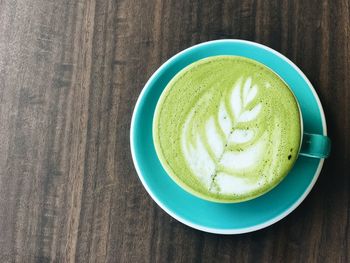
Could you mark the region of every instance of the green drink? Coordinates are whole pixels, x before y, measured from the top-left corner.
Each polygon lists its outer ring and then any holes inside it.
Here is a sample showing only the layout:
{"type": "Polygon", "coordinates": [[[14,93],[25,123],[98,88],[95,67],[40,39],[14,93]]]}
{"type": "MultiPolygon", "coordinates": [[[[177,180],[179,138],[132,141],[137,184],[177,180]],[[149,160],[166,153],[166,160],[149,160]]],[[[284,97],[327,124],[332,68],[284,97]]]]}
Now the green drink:
{"type": "Polygon", "coordinates": [[[189,192],[197,196],[208,200],[220,202],[238,202],[254,198],[270,190],[284,178],[293,166],[299,153],[302,129],[298,104],[292,92],[283,80],[267,67],[253,60],[236,56],[216,56],[197,61],[179,72],[170,82],[164,90],[158,103],[154,117],[153,130],[153,136],[157,154],[163,166],[172,179],[189,192]]]}

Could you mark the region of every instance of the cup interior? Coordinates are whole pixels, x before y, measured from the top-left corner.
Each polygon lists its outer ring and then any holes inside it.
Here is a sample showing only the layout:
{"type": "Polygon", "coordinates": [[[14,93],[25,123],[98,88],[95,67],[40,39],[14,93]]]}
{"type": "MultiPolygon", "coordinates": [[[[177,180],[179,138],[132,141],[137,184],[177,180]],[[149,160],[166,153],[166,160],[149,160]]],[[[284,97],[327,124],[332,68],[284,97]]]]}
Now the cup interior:
{"type": "MultiPolygon", "coordinates": [[[[164,169],[173,181],[186,191],[191,194],[199,198],[209,201],[220,203],[235,203],[244,202],[258,197],[270,191],[280,183],[281,181],[274,185],[272,185],[266,190],[261,193],[259,193],[252,195],[248,198],[240,199],[240,198],[228,200],[223,199],[221,200],[218,198],[214,199],[209,196],[202,194],[197,193],[195,189],[193,189],[188,185],[183,182],[182,183],[182,179],[175,175],[171,168],[169,168],[168,162],[162,154],[161,149],[159,145],[157,145],[157,140],[154,139],[153,141],[156,151],[158,158],[164,169]]],[[[255,63],[269,70],[275,74],[285,85],[289,90],[294,99],[296,104],[297,104],[299,116],[300,134],[300,140],[298,146],[297,154],[298,156],[300,151],[303,135],[303,125],[302,116],[299,103],[293,91],[280,75],[278,75],[274,70],[267,66],[254,59],[250,59],[255,63]]],[[[160,111],[160,109],[163,105],[164,99],[168,94],[172,92],[172,86],[167,85],[162,92],[157,102],[156,107],[155,113],[153,119],[153,138],[157,128],[157,124],[156,120],[160,111]]],[[[169,82],[173,82],[181,71],[179,71],[169,82]]],[[[192,62],[195,63],[203,60],[192,62]]],[[[186,70],[186,67],[181,70],[186,70]]],[[[291,167],[288,172],[293,168],[291,167]]],[[[191,63],[189,66],[193,65],[191,63]]]]}

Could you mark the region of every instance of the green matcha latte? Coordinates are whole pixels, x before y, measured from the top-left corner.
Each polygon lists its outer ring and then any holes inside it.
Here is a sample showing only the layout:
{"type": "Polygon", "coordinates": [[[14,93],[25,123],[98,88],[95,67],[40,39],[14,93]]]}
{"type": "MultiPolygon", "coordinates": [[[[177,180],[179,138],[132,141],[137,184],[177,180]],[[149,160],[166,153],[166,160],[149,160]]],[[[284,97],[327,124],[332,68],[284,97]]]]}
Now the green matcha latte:
{"type": "Polygon", "coordinates": [[[162,94],[156,108],[153,125],[153,137],[157,154],[163,166],[169,175],[180,185],[193,194],[208,200],[223,202],[237,202],[247,200],[258,196],[268,191],[278,184],[289,172],[296,160],[300,146],[301,134],[301,126],[299,108],[294,96],[286,84],[272,70],[257,62],[246,58],[235,56],[215,56],[198,61],[188,66],[178,73],[170,82],[162,94]]]}

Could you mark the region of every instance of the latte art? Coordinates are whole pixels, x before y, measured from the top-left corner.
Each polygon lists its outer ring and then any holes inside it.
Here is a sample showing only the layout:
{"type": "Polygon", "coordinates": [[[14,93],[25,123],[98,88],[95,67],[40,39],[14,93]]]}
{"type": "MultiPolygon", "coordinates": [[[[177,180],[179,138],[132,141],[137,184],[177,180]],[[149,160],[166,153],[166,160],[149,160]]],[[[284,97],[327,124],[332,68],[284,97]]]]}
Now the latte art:
{"type": "Polygon", "coordinates": [[[170,82],[159,103],[156,110],[154,126],[154,137],[157,153],[164,167],[172,178],[189,191],[207,199],[221,201],[242,201],[261,194],[269,190],[283,179],[295,162],[300,142],[300,136],[299,110],[293,95],[283,81],[269,69],[258,63],[245,58],[230,56],[219,56],[197,62],[184,69],[170,82]]]}
{"type": "MultiPolygon", "coordinates": [[[[253,168],[263,160],[264,154],[264,150],[268,142],[268,134],[265,132],[260,132],[254,125],[254,121],[258,116],[262,109],[262,102],[254,103],[258,90],[258,85],[252,85],[252,80],[249,76],[243,83],[242,77],[237,81],[230,92],[229,103],[222,99],[217,113],[213,115],[209,114],[207,121],[204,121],[204,127],[197,127],[195,117],[196,107],[191,111],[186,120],[181,137],[183,152],[186,160],[192,171],[211,192],[230,194],[241,194],[252,190],[269,179],[264,177],[252,182],[242,174],[246,169],[253,168]]],[[[213,97],[209,94],[206,94],[207,97],[213,97]]]]}

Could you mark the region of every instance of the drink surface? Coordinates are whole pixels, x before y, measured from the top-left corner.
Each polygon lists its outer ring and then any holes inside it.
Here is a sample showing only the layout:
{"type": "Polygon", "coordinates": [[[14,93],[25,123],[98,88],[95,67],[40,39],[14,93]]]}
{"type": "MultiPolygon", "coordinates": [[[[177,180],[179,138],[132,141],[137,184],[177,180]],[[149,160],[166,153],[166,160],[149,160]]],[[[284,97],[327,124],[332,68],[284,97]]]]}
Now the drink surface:
{"type": "Polygon", "coordinates": [[[179,72],[170,82],[162,94],[156,109],[153,126],[153,137],[158,157],[169,175],[184,188],[196,195],[209,200],[223,202],[237,202],[250,199],[269,191],[285,177],[295,163],[299,151],[301,136],[301,129],[299,108],[294,96],[287,85],[272,70],[257,62],[246,58],[235,56],[216,56],[197,61],[179,72]]]}

